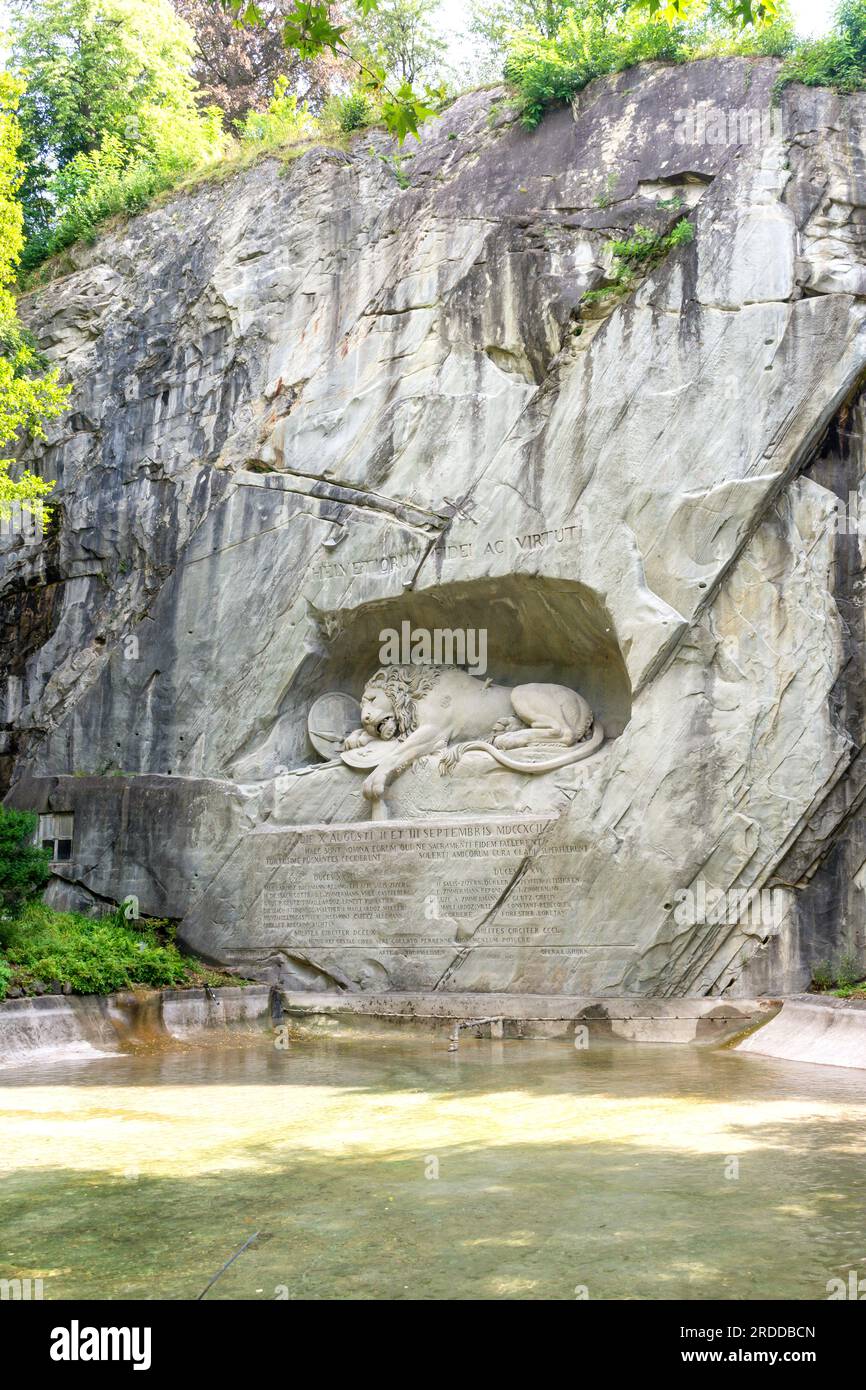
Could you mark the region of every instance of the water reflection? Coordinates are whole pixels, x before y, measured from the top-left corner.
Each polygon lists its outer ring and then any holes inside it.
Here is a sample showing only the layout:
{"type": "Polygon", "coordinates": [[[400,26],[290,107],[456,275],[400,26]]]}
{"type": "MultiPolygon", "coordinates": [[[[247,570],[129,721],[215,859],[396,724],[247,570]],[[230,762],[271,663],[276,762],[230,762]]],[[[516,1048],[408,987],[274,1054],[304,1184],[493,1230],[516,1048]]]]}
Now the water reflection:
{"type": "Polygon", "coordinates": [[[461,1041],[459,1053],[447,1054],[444,1040],[402,1038],[388,1041],[315,1039],[281,1052],[262,1039],[2,1073],[0,1086],[0,1277],[43,1277],[46,1297],[191,1298],[255,1229],[269,1232],[270,1240],[244,1253],[207,1296],[213,1298],[324,1298],[571,1299],[583,1284],[593,1298],[825,1298],[827,1280],[856,1267],[866,1277],[866,1079],[859,1073],[695,1049],[598,1045],[580,1053],[563,1044],[461,1041]]]}

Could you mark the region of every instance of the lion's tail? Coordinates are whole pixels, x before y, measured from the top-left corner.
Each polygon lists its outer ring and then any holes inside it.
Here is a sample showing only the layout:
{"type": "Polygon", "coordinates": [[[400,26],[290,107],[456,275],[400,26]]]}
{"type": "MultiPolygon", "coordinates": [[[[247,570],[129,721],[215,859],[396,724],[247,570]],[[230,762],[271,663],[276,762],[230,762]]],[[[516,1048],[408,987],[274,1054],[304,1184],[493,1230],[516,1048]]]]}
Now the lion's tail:
{"type": "Polygon", "coordinates": [[[533,774],[541,774],[569,766],[590,756],[600,747],[604,740],[604,729],[600,722],[596,721],[590,738],[554,758],[541,762],[528,762],[509,756],[493,744],[481,741],[470,742],[460,745],[458,757],[469,751],[483,751],[492,757],[503,766],[511,770],[533,774]]]}

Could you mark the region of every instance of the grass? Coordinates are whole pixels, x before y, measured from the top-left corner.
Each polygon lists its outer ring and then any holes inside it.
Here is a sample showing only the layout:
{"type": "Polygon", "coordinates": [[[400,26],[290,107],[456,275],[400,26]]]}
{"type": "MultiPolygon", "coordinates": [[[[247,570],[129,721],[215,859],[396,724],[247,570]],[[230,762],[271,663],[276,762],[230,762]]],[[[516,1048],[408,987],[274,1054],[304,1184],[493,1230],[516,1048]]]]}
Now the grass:
{"type": "Polygon", "coordinates": [[[101,995],[138,986],[186,988],[242,984],[238,978],[207,967],[181,953],[174,941],[175,926],[166,920],[144,918],[127,922],[121,909],[97,918],[74,912],[59,912],[39,902],[26,905],[14,918],[0,920],[0,999],[7,997],[10,988],[18,988],[26,995],[57,991],[65,985],[71,994],[101,995]]]}

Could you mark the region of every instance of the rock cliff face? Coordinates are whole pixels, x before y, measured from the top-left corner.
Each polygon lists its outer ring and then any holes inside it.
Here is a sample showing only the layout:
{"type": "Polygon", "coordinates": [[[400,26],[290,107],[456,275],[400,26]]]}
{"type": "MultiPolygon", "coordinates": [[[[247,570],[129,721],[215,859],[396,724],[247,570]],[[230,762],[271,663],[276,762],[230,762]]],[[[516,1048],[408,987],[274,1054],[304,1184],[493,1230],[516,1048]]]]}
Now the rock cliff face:
{"type": "Polygon", "coordinates": [[[816,960],[866,952],[866,850],[863,661],[864,368],[866,364],[866,98],[792,87],[773,108],[774,60],[726,59],[675,67],[651,64],[595,83],[529,135],[497,92],[459,98],[403,162],[405,189],[382,136],[360,136],[348,153],[316,148],[285,167],[273,160],[173,199],[76,253],[77,268],[25,302],[24,316],[75,385],[71,413],[28,458],[58,482],[59,528],[44,545],[7,540],[2,553],[2,661],[6,687],[4,762],[11,803],[75,816],[73,861],[57,866],[56,901],[139,901],[142,912],[182,918],[181,937],[206,955],[308,988],[427,988],[609,994],[750,994],[803,988],[816,960]],[[340,919],[340,873],[388,884],[389,904],[368,936],[298,934],[303,898],[283,917],[256,916],[268,880],[261,844],[278,847],[287,892],[305,825],[355,826],[371,816],[356,769],[318,759],[307,734],[309,705],[329,690],[358,696],[378,664],[379,633],[407,621],[416,629],[486,629],[489,676],[510,686],[537,679],[579,689],[608,733],[600,753],[564,774],[533,777],[481,765],[442,778],[429,758],[396,776],[388,798],[398,825],[478,827],[479,817],[532,816],[491,884],[457,873],[429,862],[414,887],[380,859],[346,856],[329,840],[328,916],[340,919]],[[603,317],[580,316],[578,302],[611,272],[610,240],[642,224],[664,233],[688,215],[696,232],[603,317]]]}

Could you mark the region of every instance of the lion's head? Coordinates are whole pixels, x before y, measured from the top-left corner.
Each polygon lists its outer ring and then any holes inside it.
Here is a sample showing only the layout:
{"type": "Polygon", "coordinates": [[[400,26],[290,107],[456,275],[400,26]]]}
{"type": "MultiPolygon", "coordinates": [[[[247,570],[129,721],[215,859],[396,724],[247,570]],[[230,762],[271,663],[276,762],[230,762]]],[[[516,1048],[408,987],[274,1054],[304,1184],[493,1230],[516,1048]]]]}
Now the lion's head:
{"type": "Polygon", "coordinates": [[[436,667],[420,666],[381,667],[366,684],[361,701],[361,723],[367,734],[380,739],[404,739],[417,728],[416,700],[432,690],[439,673],[436,667]]]}

